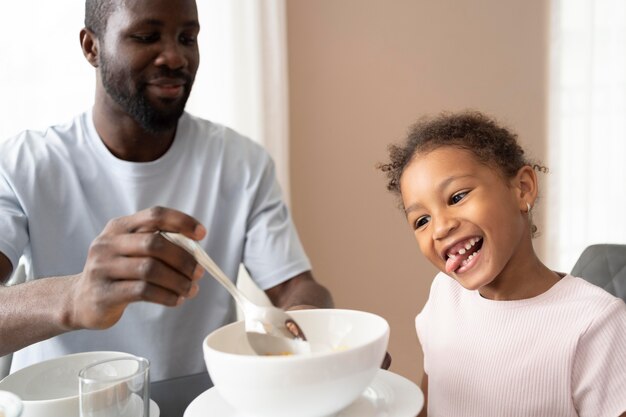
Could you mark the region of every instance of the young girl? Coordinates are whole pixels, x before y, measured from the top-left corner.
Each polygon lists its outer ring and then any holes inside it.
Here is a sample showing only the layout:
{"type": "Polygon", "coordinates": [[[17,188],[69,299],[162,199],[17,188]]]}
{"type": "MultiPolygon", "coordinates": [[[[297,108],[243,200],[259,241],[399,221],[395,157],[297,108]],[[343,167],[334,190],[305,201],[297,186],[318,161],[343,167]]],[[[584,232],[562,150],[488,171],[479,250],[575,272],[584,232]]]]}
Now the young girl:
{"type": "Polygon", "coordinates": [[[422,414],[431,417],[567,417],[571,416],[608,417],[626,416],[626,306],[623,301],[582,279],[550,270],[535,254],[531,240],[535,231],[531,213],[537,199],[538,187],[535,169],[546,170],[528,161],[514,134],[480,113],[466,112],[424,120],[413,126],[404,145],[390,147],[390,162],[380,167],[388,176],[388,189],[400,196],[404,212],[422,253],[441,271],[434,279],[428,301],[416,319],[416,328],[424,354],[424,378],[422,386],[428,402],[422,414]]]}

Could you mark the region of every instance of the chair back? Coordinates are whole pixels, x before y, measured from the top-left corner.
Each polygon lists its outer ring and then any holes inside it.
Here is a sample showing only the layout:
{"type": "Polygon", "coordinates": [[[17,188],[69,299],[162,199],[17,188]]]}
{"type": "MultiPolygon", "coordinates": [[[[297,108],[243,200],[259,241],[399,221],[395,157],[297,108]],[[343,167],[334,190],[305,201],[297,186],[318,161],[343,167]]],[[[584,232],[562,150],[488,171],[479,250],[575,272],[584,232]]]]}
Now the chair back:
{"type": "Polygon", "coordinates": [[[626,301],[626,245],[614,244],[596,244],[587,247],[580,256],[573,268],[571,274],[574,276],[580,277],[594,284],[599,286],[612,294],[626,301]]]}

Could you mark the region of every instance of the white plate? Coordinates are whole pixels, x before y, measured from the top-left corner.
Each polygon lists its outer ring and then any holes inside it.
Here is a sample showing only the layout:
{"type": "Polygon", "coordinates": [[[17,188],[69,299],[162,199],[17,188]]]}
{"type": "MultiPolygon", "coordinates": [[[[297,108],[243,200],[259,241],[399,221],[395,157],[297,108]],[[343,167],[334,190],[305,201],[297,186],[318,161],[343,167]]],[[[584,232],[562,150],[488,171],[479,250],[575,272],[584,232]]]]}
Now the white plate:
{"type": "MultiPolygon", "coordinates": [[[[156,402],[151,399],[150,398],[149,409],[149,416],[152,417],[159,417],[160,415],[160,409],[156,403],[156,402]]],[[[132,407],[134,408],[131,408],[132,412],[127,414],[137,415],[136,414],[136,412],[141,411],[136,408],[132,407]]],[[[137,399],[139,400],[139,404],[141,404],[141,401],[138,396],[137,399]]],[[[138,413],[141,414],[141,412],[138,413]]],[[[128,413],[123,413],[126,414],[128,413]]]]}
{"type": "MultiPolygon", "coordinates": [[[[131,407],[126,408],[126,412],[121,415],[118,415],[118,417],[123,417],[127,415],[135,416],[139,414],[143,414],[141,398],[133,394],[133,398],[132,404],[133,403],[131,407]]],[[[149,417],[160,417],[160,409],[156,403],[156,402],[150,399],[149,406],[149,417]]],[[[79,417],[78,415],[75,417],[79,417]]]]}
{"type": "Polygon", "coordinates": [[[156,402],[151,399],[150,400],[149,412],[150,417],[159,417],[160,415],[160,409],[156,403],[156,402]]]}
{"type": "MultiPolygon", "coordinates": [[[[357,400],[345,409],[339,412],[335,417],[415,417],[423,407],[424,397],[419,387],[404,377],[385,370],[380,370],[375,378],[357,400]]],[[[187,408],[183,417],[205,417],[209,411],[214,415],[222,417],[244,417],[223,400],[216,389],[212,388],[199,395],[187,408]]]]}

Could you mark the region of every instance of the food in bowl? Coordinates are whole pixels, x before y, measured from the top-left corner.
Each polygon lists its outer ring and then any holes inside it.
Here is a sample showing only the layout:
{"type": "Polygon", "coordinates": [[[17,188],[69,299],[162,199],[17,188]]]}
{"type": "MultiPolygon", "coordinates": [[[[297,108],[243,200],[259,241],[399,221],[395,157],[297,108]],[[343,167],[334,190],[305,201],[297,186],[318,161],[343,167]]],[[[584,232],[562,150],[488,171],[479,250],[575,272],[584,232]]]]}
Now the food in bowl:
{"type": "Polygon", "coordinates": [[[363,311],[334,309],[316,309],[289,312],[301,327],[312,347],[311,353],[285,356],[271,356],[257,355],[248,344],[242,321],[219,328],[206,337],[203,343],[204,356],[208,371],[220,396],[240,412],[257,417],[316,417],[333,415],[356,400],[375,377],[386,352],[389,338],[389,326],[386,320],[377,315],[363,311]]]}

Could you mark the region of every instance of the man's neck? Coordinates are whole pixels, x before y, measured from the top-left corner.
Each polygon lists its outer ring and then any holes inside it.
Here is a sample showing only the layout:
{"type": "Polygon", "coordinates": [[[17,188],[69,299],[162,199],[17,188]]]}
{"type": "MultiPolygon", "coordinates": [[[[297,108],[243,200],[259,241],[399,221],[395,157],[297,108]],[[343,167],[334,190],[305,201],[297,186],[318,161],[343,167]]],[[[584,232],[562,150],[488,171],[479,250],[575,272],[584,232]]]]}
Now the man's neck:
{"type": "Polygon", "coordinates": [[[133,162],[147,162],[156,160],[167,152],[173,142],[176,131],[175,127],[166,131],[156,133],[148,132],[131,117],[120,111],[105,107],[96,103],[93,109],[93,120],[96,131],[105,145],[113,155],[120,159],[133,162]]]}

